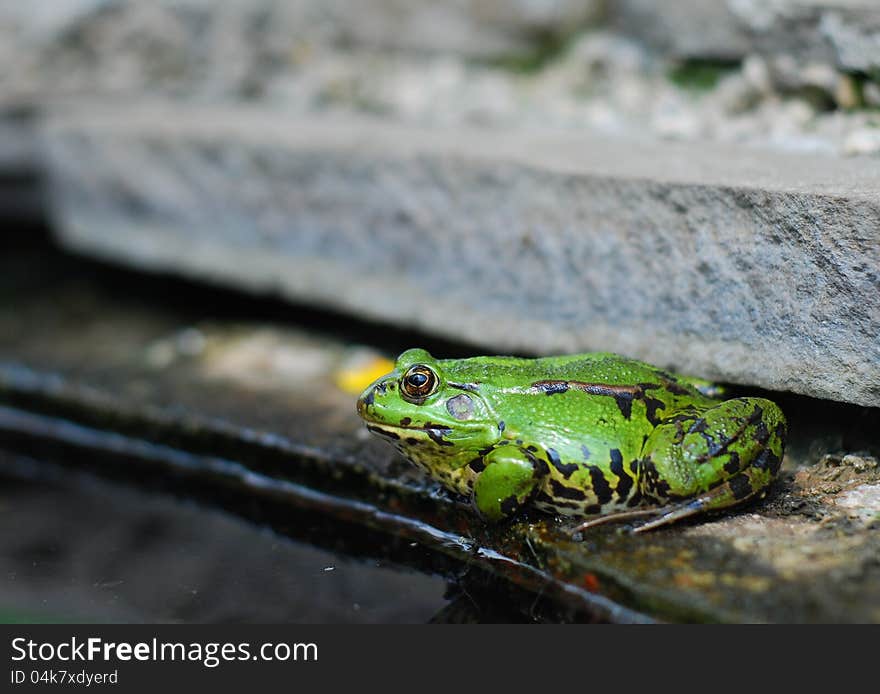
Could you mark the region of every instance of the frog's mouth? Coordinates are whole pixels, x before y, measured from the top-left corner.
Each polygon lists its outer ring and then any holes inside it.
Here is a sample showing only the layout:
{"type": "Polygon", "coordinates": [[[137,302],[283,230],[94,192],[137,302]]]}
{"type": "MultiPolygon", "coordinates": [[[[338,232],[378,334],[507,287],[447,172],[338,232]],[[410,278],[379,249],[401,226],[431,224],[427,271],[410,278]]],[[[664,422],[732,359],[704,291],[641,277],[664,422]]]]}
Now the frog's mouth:
{"type": "Polygon", "coordinates": [[[443,446],[455,446],[454,442],[447,438],[452,432],[451,428],[440,425],[429,423],[422,425],[391,425],[372,422],[366,424],[368,430],[379,435],[387,438],[394,442],[403,440],[407,435],[412,436],[420,433],[438,445],[443,446]]]}

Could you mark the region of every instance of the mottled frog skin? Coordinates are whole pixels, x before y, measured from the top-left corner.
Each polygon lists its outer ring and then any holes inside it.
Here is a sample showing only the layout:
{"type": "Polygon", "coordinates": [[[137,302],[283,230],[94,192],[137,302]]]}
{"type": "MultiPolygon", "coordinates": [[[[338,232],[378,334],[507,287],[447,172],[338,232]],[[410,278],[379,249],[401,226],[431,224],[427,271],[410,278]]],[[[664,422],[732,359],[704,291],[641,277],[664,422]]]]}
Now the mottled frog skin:
{"type": "Polygon", "coordinates": [[[780,469],[787,423],[777,404],[761,398],[720,399],[721,390],[704,380],[674,375],[650,365],[614,354],[596,353],[534,359],[499,357],[438,360],[422,349],[411,349],[400,355],[392,372],[368,386],[356,405],[369,430],[394,444],[404,456],[452,491],[468,496],[482,515],[491,521],[506,518],[525,505],[556,514],[591,518],[577,530],[606,521],[655,516],[637,530],[645,530],[705,511],[724,508],[763,494],[780,469]]]}

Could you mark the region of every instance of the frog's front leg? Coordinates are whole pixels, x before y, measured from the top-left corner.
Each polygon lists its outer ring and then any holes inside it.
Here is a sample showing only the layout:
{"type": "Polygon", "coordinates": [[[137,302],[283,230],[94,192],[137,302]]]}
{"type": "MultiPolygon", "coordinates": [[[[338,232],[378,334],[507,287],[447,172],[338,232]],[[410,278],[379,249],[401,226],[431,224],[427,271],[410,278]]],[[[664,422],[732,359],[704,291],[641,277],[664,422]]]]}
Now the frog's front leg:
{"type": "Polygon", "coordinates": [[[475,481],[473,491],[473,501],[479,512],[489,520],[496,521],[508,517],[524,504],[535,490],[541,477],[540,468],[536,460],[525,451],[513,446],[502,446],[492,450],[483,459],[485,466],[475,481]]]}
{"type": "Polygon", "coordinates": [[[725,508],[764,493],[778,472],[783,455],[786,423],[783,413],[775,403],[761,398],[738,398],[722,402],[699,415],[679,415],[657,426],[644,445],[640,467],[640,488],[643,495],[661,505],[670,501],[680,502],[658,510],[658,517],[639,527],[637,531],[643,531],[703,512],[725,508]]]}

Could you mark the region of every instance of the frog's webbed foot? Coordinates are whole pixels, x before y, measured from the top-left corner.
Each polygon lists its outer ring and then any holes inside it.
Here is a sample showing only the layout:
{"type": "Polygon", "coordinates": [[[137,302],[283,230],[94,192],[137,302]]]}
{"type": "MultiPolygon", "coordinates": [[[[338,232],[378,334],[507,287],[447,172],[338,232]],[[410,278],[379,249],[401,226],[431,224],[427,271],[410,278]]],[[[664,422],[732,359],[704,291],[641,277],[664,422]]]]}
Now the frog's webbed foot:
{"type": "Polygon", "coordinates": [[[662,514],[670,510],[668,507],[652,507],[602,515],[590,519],[578,525],[569,531],[572,536],[584,530],[609,523],[621,522],[636,518],[647,516],[662,514]]]}
{"type": "Polygon", "coordinates": [[[686,502],[660,510],[660,515],[656,518],[640,525],[632,530],[633,533],[642,533],[666,525],[674,523],[682,519],[701,513],[707,509],[710,505],[701,499],[690,500],[686,502]]]}
{"type": "Polygon", "coordinates": [[[766,489],[762,487],[753,488],[744,486],[743,480],[748,478],[748,470],[737,478],[731,479],[701,495],[670,506],[646,508],[600,516],[582,523],[570,531],[572,535],[586,529],[607,523],[625,521],[652,515],[657,517],[634,528],[632,533],[642,533],[714,509],[721,509],[766,493],[766,489]]]}
{"type": "Polygon", "coordinates": [[[662,515],[635,528],[633,532],[644,532],[668,524],[673,523],[685,518],[715,509],[722,509],[755,498],[764,496],[767,490],[764,486],[748,487],[751,482],[749,475],[750,469],[739,476],[728,480],[709,491],[697,497],[663,509],[662,515]]]}
{"type": "Polygon", "coordinates": [[[651,530],[664,525],[670,524],[687,517],[698,514],[711,507],[712,500],[708,494],[697,499],[693,499],[671,506],[645,508],[600,516],[581,523],[569,531],[571,536],[590,528],[609,523],[623,522],[634,519],[649,516],[657,516],[652,520],[648,521],[632,529],[632,533],[639,533],[651,530]]]}

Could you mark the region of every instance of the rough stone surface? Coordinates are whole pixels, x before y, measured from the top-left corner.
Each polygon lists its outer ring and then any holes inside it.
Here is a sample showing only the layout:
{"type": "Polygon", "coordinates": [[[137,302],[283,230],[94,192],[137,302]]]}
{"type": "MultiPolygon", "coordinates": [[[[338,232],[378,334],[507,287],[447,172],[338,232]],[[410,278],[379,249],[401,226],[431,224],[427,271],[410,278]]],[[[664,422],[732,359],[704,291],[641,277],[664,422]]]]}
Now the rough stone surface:
{"type": "Polygon", "coordinates": [[[757,151],[513,132],[419,130],[360,120],[294,120],[243,110],[143,108],[72,111],[46,123],[46,149],[53,180],[54,213],[62,242],[79,251],[144,268],[165,270],[336,309],[474,343],[483,351],[553,352],[600,349],[617,351],[701,376],[874,406],[880,405],[880,161],[797,155],[765,155],[757,151]]]}
{"type": "Polygon", "coordinates": [[[117,87],[195,79],[202,85],[251,87],[273,70],[295,68],[298,60],[318,44],[487,58],[532,52],[548,39],[554,40],[604,19],[616,29],[639,38],[666,53],[685,58],[738,60],[751,53],[790,54],[802,60],[819,60],[852,71],[870,72],[880,67],[880,7],[872,0],[665,0],[447,0],[441,3],[425,0],[243,0],[219,3],[208,0],[163,0],[149,4],[123,0],[68,0],[50,6],[4,0],[0,2],[0,34],[5,40],[0,52],[12,78],[37,74],[60,85],[117,87]]]}
{"type": "MultiPolygon", "coordinates": [[[[856,63],[837,61],[837,51],[808,51],[799,40],[769,39],[767,50],[748,38],[734,52],[742,65],[672,66],[685,51],[647,51],[641,31],[671,32],[674,39],[724,47],[723,36],[741,25],[734,17],[717,17],[709,11],[718,4],[670,3],[639,9],[638,3],[612,4],[621,14],[613,29],[591,20],[602,3],[567,0],[461,0],[442,3],[394,0],[266,0],[222,3],[188,0],[137,3],[124,0],[69,0],[56,7],[0,1],[0,106],[24,104],[38,108],[64,98],[165,99],[201,103],[256,103],[293,114],[338,112],[371,114],[415,124],[441,126],[541,127],[612,134],[649,134],[662,139],[715,140],[788,150],[834,152],[845,155],[876,154],[880,118],[865,106],[874,103],[874,81],[847,73],[856,63]]],[[[713,57],[694,47],[693,56],[713,57]]]]}
{"type": "Polygon", "coordinates": [[[660,50],[684,58],[738,60],[751,53],[788,54],[799,59],[825,62],[850,71],[872,72],[880,67],[880,5],[870,0],[712,0],[696,3],[689,0],[673,0],[660,3],[649,0],[620,0],[610,5],[611,21],[615,28],[644,40],[660,50]]]}
{"type": "Polygon", "coordinates": [[[164,0],[148,3],[125,0],[68,0],[48,7],[11,0],[0,0],[0,53],[5,69],[0,72],[0,84],[7,94],[114,93],[148,91],[207,96],[258,97],[265,83],[280,73],[295,73],[317,52],[333,46],[340,49],[404,51],[415,54],[447,53],[469,58],[488,59],[543,50],[542,46],[587,25],[598,16],[601,0],[455,0],[439,3],[427,0],[241,0],[219,3],[208,0],[164,0]]]}
{"type": "Polygon", "coordinates": [[[657,50],[684,58],[713,58],[723,60],[737,60],[750,51],[751,45],[748,30],[735,20],[726,0],[712,0],[696,3],[685,0],[669,0],[659,3],[648,0],[619,0],[611,5],[610,22],[615,29],[638,38],[657,50]]]}

